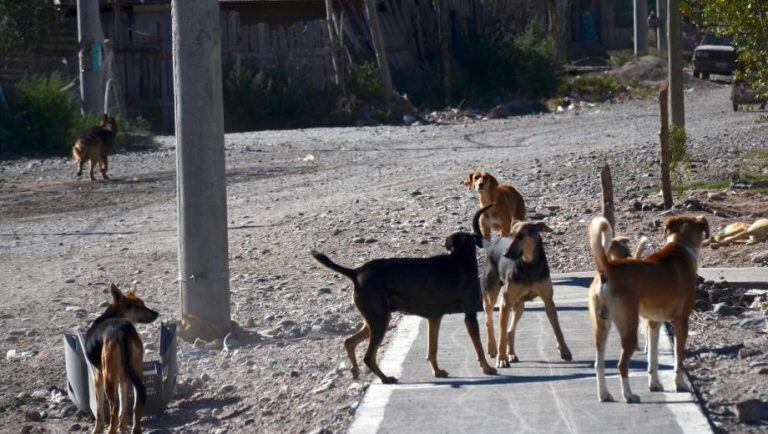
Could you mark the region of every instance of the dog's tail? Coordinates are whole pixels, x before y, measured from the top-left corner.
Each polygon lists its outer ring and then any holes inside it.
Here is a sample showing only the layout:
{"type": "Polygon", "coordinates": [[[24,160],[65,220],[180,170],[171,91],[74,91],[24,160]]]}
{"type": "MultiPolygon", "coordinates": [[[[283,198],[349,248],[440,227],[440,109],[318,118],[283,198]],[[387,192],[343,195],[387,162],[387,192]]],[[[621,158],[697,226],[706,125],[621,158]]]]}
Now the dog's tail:
{"type": "Polygon", "coordinates": [[[606,242],[610,243],[613,238],[613,232],[609,222],[603,217],[596,217],[591,222],[589,230],[590,246],[596,265],[598,272],[602,274],[608,274],[609,264],[605,246],[606,242]]]}
{"type": "MultiPolygon", "coordinates": [[[[120,339],[121,352],[123,356],[123,365],[132,384],[133,384],[137,398],[142,404],[146,404],[146,389],[143,383],[140,373],[135,372],[132,361],[131,353],[132,351],[132,344],[131,339],[120,339]]],[[[135,338],[139,338],[137,334],[135,338]]]]}
{"type": "Polygon", "coordinates": [[[357,278],[357,271],[353,269],[342,266],[335,263],[329,258],[325,255],[313,249],[310,253],[312,257],[323,265],[335,271],[348,277],[353,280],[357,278]]]}
{"type": "Polygon", "coordinates": [[[481,248],[486,247],[488,243],[483,237],[479,224],[479,220],[482,214],[493,206],[494,204],[492,203],[478,210],[473,217],[472,223],[473,233],[475,237],[476,246],[481,248]]]}
{"type": "Polygon", "coordinates": [[[640,259],[642,258],[642,254],[647,244],[648,244],[649,240],[646,236],[642,236],[640,240],[636,247],[633,256],[634,259],[640,259]]]}
{"type": "Polygon", "coordinates": [[[81,161],[85,159],[87,155],[86,146],[82,138],[76,139],[76,141],[72,149],[72,154],[73,158],[77,161],[81,161]]]}

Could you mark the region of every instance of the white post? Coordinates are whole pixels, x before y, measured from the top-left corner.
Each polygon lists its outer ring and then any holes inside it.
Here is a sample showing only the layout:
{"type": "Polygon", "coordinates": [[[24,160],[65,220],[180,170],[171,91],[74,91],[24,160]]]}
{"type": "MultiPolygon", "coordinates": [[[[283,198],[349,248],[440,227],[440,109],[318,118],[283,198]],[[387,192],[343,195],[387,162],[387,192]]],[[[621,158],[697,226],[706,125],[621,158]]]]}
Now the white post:
{"type": "Polygon", "coordinates": [[[177,177],[179,272],[182,318],[193,326],[190,330],[204,339],[221,338],[231,328],[230,311],[224,135],[219,7],[218,0],[172,0],[173,63],[177,177]],[[204,338],[201,330],[209,330],[204,338]]]}
{"type": "Polygon", "coordinates": [[[80,80],[80,92],[83,113],[100,113],[104,94],[104,78],[102,48],[104,37],[100,19],[99,0],[77,0],[77,13],[80,80]]]}
{"type": "Polygon", "coordinates": [[[648,9],[647,0],[634,0],[634,52],[636,56],[640,57],[648,54],[648,9]]]}

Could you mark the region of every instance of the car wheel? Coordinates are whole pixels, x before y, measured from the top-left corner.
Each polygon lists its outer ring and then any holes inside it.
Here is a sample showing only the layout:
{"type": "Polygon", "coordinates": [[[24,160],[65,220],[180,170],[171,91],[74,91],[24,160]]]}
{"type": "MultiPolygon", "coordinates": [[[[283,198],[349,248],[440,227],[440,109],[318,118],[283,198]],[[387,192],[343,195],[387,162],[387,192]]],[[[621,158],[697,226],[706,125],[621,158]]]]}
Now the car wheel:
{"type": "Polygon", "coordinates": [[[693,76],[696,78],[700,78],[700,74],[701,75],[699,71],[698,70],[694,70],[693,72],[693,76]]]}
{"type": "Polygon", "coordinates": [[[733,106],[733,111],[736,112],[738,111],[738,105],[734,103],[733,106]]]}
{"type": "Polygon", "coordinates": [[[705,80],[709,80],[710,78],[710,73],[702,73],[702,78],[705,80]]]}

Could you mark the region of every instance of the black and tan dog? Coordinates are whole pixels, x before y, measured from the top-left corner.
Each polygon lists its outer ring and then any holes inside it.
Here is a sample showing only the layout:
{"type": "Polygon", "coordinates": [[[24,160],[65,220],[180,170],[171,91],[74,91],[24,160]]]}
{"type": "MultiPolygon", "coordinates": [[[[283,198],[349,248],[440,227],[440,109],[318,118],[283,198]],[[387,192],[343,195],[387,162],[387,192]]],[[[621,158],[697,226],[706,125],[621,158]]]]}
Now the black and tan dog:
{"type": "Polygon", "coordinates": [[[142,380],[143,344],[132,323],[150,323],[158,317],[158,312],[147,308],[142,300],[132,292],[122,293],[116,285],[112,284],[110,289],[113,300],[104,313],[96,319],[86,332],[85,349],[86,355],[94,370],[94,394],[97,405],[95,426],[92,433],[104,431],[104,411],[103,406],[105,395],[110,407],[110,417],[109,434],[116,433],[118,429],[127,429],[129,425],[128,412],[128,393],[131,387],[134,391],[133,422],[132,434],[141,434],[141,421],[143,405],[146,400],[146,391],[142,380]],[[119,386],[119,416],[116,395],[119,386]]]}
{"type": "Polygon", "coordinates": [[[82,176],[83,166],[87,160],[90,164],[90,168],[89,172],[91,180],[95,180],[94,169],[98,163],[103,179],[109,179],[107,174],[108,168],[108,155],[111,151],[114,139],[117,133],[117,124],[115,118],[105,114],[102,117],[100,126],[90,128],[85,132],[76,140],[72,149],[72,154],[76,162],[77,169],[76,176],[78,177],[82,176]]]}
{"type": "Polygon", "coordinates": [[[629,362],[637,346],[637,330],[640,315],[648,321],[648,358],[649,390],[654,391],[664,390],[658,378],[658,344],[661,322],[670,321],[675,329],[675,381],[677,391],[686,391],[682,365],[688,332],[688,319],[694,305],[698,255],[703,240],[709,237],[709,226],[705,217],[671,217],[666,223],[665,232],[667,243],[658,251],[641,259],[621,259],[608,257],[606,240],[612,239],[612,230],[607,220],[601,217],[593,219],[589,229],[590,247],[595,260],[600,283],[596,293],[599,309],[591,309],[592,319],[595,326],[596,361],[595,365],[599,401],[613,401],[606,387],[604,370],[605,342],[612,323],[616,325],[620,335],[622,350],[618,366],[622,385],[622,397],[625,402],[639,402],[639,398],[631,392],[628,379],[629,362]]]}
{"type": "Polygon", "coordinates": [[[513,223],[509,237],[501,237],[490,243],[485,241],[487,263],[482,278],[482,285],[485,302],[486,322],[488,338],[488,351],[491,357],[497,357],[497,367],[508,367],[510,362],[519,362],[514,349],[514,343],[516,327],[524,311],[524,302],[540,297],[544,303],[545,312],[554,331],[558,350],[562,359],[570,361],[572,357],[571,353],[565,342],[559,323],[556,309],[553,299],[553,286],[541,236],[541,232],[551,232],[550,228],[543,222],[522,221],[513,223]],[[504,287],[500,312],[500,335],[497,349],[493,327],[493,309],[502,287],[504,287]],[[510,311],[514,311],[511,326],[507,329],[510,311]]]}
{"type": "MultiPolygon", "coordinates": [[[[380,369],[376,360],[376,354],[385,334],[392,312],[398,311],[427,318],[429,327],[429,344],[428,359],[435,377],[446,377],[449,373],[439,368],[437,361],[437,346],[440,321],[445,314],[464,313],[466,327],[476,351],[478,360],[485,374],[495,374],[496,370],[489,365],[485,358],[479,333],[477,312],[482,310],[482,303],[476,254],[476,247],[481,245],[482,236],[477,230],[475,233],[457,232],[447,237],[445,244],[450,253],[427,258],[391,258],[372,260],[355,269],[340,266],[321,253],[312,250],[311,255],[323,265],[350,278],[354,284],[353,301],[364,320],[364,325],[358,332],[345,339],[345,347],[352,366],[351,371],[354,378],[359,376],[359,368],[355,355],[355,348],[364,339],[369,338],[369,344],[363,361],[383,383],[394,383],[398,379],[385,375],[380,369]]],[[[477,228],[479,216],[490,206],[478,210],[473,219],[473,226],[477,228]]]]}

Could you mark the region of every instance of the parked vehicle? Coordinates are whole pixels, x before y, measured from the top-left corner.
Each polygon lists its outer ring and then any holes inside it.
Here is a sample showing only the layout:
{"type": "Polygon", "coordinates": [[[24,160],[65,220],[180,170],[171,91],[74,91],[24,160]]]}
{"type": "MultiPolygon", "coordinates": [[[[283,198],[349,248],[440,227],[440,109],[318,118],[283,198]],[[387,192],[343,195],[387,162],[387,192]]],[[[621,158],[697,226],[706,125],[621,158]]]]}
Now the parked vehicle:
{"type": "Polygon", "coordinates": [[[727,36],[718,36],[711,34],[707,34],[699,45],[695,48],[692,61],[694,68],[693,75],[698,78],[709,79],[710,74],[732,75],[736,68],[737,53],[731,37],[727,36]]]}

